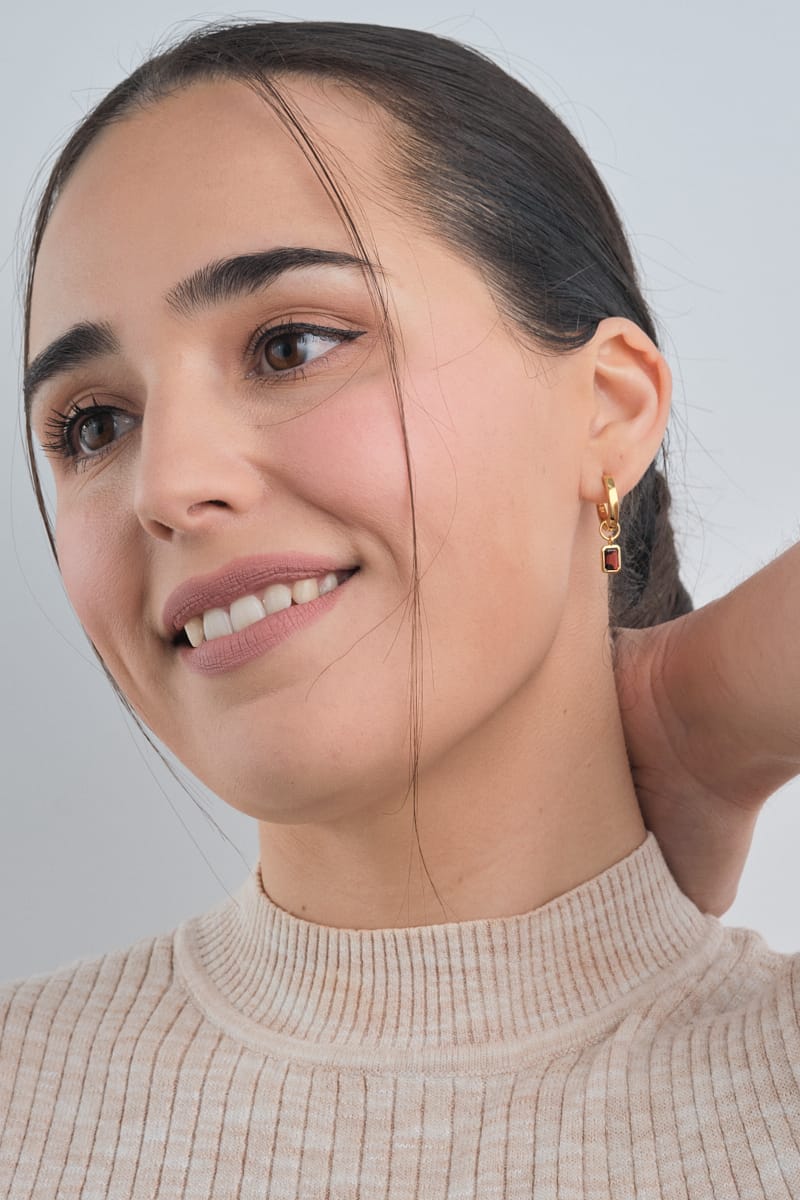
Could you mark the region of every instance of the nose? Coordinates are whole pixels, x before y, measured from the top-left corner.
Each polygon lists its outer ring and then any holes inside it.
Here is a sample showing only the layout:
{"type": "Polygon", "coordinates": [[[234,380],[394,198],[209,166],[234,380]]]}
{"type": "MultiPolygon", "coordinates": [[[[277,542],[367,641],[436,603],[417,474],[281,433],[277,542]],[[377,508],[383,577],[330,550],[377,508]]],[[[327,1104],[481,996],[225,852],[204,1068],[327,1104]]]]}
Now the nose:
{"type": "Polygon", "coordinates": [[[241,410],[239,401],[226,396],[224,387],[209,396],[208,388],[185,379],[148,396],[142,419],[134,489],[134,510],[144,530],[156,539],[168,541],[180,533],[201,533],[238,514],[245,514],[264,494],[264,480],[253,450],[253,431],[236,422],[241,410]]]}

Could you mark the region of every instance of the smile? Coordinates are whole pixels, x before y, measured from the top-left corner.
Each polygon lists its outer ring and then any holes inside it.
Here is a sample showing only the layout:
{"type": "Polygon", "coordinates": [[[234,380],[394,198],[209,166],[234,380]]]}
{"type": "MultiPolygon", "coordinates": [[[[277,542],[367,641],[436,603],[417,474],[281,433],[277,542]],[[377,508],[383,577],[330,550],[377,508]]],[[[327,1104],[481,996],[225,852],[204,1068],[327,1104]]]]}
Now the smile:
{"type": "Polygon", "coordinates": [[[261,656],[329,611],[338,601],[348,582],[357,571],[344,571],[296,581],[291,586],[284,584],[271,585],[262,593],[245,595],[232,602],[229,609],[219,608],[209,610],[187,622],[176,643],[179,656],[187,668],[194,673],[205,675],[217,675],[243,665],[261,656]],[[190,626],[194,637],[202,630],[202,640],[195,646],[188,642],[190,626]],[[206,636],[206,626],[212,636],[206,636]]]}
{"type": "Polygon", "coordinates": [[[245,595],[233,601],[228,608],[214,607],[197,616],[192,617],[183,627],[186,638],[192,647],[196,648],[203,644],[238,632],[260,621],[293,605],[304,605],[334,590],[351,575],[352,571],[330,572],[319,578],[309,578],[298,580],[291,584],[275,584],[266,588],[263,592],[245,595]]]}

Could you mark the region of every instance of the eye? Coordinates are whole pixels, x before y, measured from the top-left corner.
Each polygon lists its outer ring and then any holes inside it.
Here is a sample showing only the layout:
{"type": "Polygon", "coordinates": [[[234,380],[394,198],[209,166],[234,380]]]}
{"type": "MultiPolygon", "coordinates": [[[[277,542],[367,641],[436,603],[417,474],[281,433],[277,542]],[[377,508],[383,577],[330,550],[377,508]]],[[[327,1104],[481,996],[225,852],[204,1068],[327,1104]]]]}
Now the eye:
{"type": "Polygon", "coordinates": [[[283,326],[257,331],[252,340],[252,354],[256,361],[256,373],[268,378],[272,376],[302,374],[303,368],[322,357],[344,341],[350,341],[360,336],[363,331],[340,329],[302,324],[287,324],[283,326]]]}
{"type": "Polygon", "coordinates": [[[102,409],[96,412],[91,412],[75,422],[74,429],[74,434],[81,449],[90,454],[95,453],[110,444],[113,439],[116,426],[116,415],[110,409],[102,409]]]}
{"type": "Polygon", "coordinates": [[[53,412],[44,426],[51,436],[42,438],[43,450],[58,457],[69,460],[77,467],[97,459],[114,447],[121,436],[135,424],[135,417],[117,408],[99,403],[93,395],[90,404],[77,403],[66,413],[53,412]]]}

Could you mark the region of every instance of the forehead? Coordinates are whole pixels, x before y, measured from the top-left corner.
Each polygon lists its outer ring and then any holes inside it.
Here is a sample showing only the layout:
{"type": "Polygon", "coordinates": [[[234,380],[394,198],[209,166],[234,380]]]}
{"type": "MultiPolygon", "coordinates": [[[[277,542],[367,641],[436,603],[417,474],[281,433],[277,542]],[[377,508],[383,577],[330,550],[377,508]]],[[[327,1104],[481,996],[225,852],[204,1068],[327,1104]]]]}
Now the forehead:
{"type": "MultiPolygon", "coordinates": [[[[328,193],[290,133],[261,97],[242,83],[225,81],[195,84],[104,130],[82,157],[57,202],[44,234],[37,262],[31,306],[31,351],[64,328],[66,314],[82,316],[87,306],[109,315],[126,304],[145,304],[204,262],[268,245],[318,245],[329,249],[352,250],[347,233],[328,193]]],[[[367,215],[371,231],[380,240],[381,225],[387,230],[387,207],[377,202],[383,189],[379,171],[381,127],[370,104],[342,88],[298,79],[281,85],[315,140],[367,215]]]]}

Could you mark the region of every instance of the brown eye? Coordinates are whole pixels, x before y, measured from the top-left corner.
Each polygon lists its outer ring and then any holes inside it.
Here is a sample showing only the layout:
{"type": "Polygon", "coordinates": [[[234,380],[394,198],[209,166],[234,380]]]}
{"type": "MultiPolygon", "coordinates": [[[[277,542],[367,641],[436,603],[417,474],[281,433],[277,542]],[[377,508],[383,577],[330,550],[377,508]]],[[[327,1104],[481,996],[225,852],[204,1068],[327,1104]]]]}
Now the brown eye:
{"type": "Polygon", "coordinates": [[[268,367],[275,371],[283,371],[301,367],[324,353],[340,339],[330,336],[325,336],[307,331],[287,331],[270,338],[263,344],[263,353],[268,367]]]}
{"type": "Polygon", "coordinates": [[[253,336],[246,356],[257,364],[250,375],[266,379],[276,379],[284,373],[290,380],[294,371],[299,378],[303,373],[303,368],[326,357],[343,343],[351,342],[363,335],[363,330],[344,329],[319,326],[288,324],[258,331],[253,336]]]}
{"type": "Polygon", "coordinates": [[[77,440],[82,450],[88,453],[94,453],[108,445],[113,440],[115,431],[115,423],[114,414],[109,410],[101,410],[89,414],[77,423],[76,434],[77,440]]]}
{"type": "Polygon", "coordinates": [[[309,339],[306,333],[283,334],[267,342],[264,349],[266,361],[273,369],[278,370],[301,366],[306,360],[306,344],[309,339]]]}
{"type": "Polygon", "coordinates": [[[100,404],[93,395],[91,406],[82,406],[78,402],[65,414],[53,410],[43,428],[52,436],[41,436],[42,449],[56,458],[68,461],[76,470],[89,465],[114,448],[116,442],[135,426],[137,418],[115,407],[100,404]]]}

